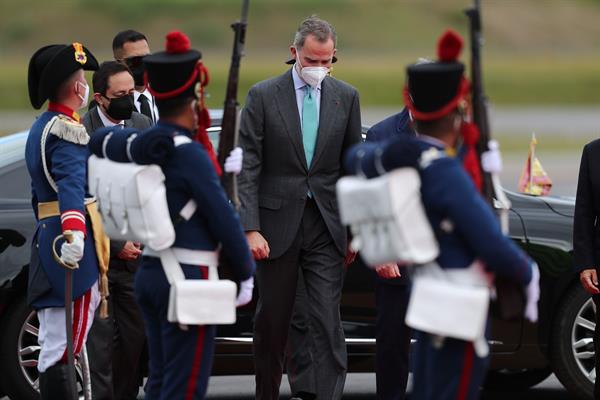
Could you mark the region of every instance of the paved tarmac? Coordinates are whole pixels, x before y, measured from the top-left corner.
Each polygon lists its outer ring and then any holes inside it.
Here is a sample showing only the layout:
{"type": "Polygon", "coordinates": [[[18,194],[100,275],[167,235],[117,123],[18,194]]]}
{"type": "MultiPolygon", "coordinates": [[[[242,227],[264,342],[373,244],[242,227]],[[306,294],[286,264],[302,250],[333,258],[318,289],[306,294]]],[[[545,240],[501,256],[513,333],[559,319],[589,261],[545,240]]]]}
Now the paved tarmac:
{"type": "MultiPolygon", "coordinates": [[[[249,400],[254,399],[254,375],[245,375],[243,376],[220,376],[211,378],[206,400],[249,400]]],[[[562,386],[555,376],[551,375],[548,379],[528,390],[516,392],[508,391],[500,393],[482,393],[481,400],[568,400],[573,399],[562,386]]],[[[356,400],[375,400],[375,375],[371,373],[352,373],[347,376],[343,399],[356,400]]],[[[284,375],[281,392],[281,399],[289,399],[290,395],[289,386],[284,375]]],[[[139,392],[138,400],[143,400],[143,391],[139,392]]],[[[410,400],[410,390],[411,384],[409,380],[408,400],[410,400]]],[[[0,400],[19,400],[2,397],[0,400]]]]}
{"type": "MultiPolygon", "coordinates": [[[[254,398],[254,376],[233,376],[229,377],[211,377],[207,400],[249,400],[254,398]]],[[[572,399],[553,374],[547,379],[535,387],[528,390],[519,392],[482,393],[481,400],[503,400],[507,399],[516,400],[567,400],[572,399]]],[[[362,400],[375,400],[375,375],[371,373],[354,373],[348,375],[345,387],[343,399],[362,400]]],[[[280,399],[289,399],[290,393],[287,381],[284,376],[280,399]]],[[[410,399],[410,381],[408,398],[410,399]]]]}

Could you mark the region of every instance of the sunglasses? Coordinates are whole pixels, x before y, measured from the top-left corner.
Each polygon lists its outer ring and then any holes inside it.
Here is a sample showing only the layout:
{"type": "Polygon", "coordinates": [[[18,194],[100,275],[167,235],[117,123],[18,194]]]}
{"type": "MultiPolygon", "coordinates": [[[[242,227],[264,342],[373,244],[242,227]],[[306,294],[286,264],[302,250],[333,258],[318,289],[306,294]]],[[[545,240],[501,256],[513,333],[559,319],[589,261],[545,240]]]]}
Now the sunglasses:
{"type": "Polygon", "coordinates": [[[135,68],[141,66],[142,66],[144,57],[146,57],[146,55],[142,56],[136,56],[125,58],[120,61],[123,61],[128,67],[132,68],[135,68]]]}

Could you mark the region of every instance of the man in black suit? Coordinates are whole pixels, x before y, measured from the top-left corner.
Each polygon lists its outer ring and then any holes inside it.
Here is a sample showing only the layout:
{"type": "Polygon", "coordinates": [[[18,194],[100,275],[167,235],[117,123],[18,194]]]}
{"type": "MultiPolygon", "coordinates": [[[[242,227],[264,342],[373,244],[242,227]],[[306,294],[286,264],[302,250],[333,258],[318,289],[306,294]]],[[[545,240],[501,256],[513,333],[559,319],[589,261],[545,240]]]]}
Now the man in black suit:
{"type": "Polygon", "coordinates": [[[151,54],[148,42],[146,36],[142,33],[130,29],[119,32],[115,36],[112,43],[113,55],[115,60],[128,66],[133,75],[135,84],[135,89],[133,94],[135,110],[150,118],[154,124],[158,121],[159,115],[154,96],[149,91],[144,80],[145,67],[143,61],[144,57],[151,54]]]}
{"type": "MultiPolygon", "coordinates": [[[[87,348],[89,353],[93,400],[123,400],[136,399],[139,389],[140,363],[145,341],[144,326],[140,310],[135,300],[133,285],[135,272],[138,266],[141,250],[139,244],[111,240],[110,246],[109,281],[109,319],[101,319],[97,312],[89,335],[87,348]]],[[[93,76],[94,99],[97,105],[85,114],[82,122],[90,136],[99,128],[119,125],[130,128],[136,128],[141,131],[150,127],[153,123],[148,117],[133,111],[133,100],[134,80],[127,66],[114,61],[103,62],[93,76]]]]}
{"type": "MultiPolygon", "coordinates": [[[[375,270],[377,275],[375,289],[377,314],[376,319],[376,382],[377,398],[391,400],[404,400],[409,372],[409,358],[411,334],[411,329],[404,323],[410,294],[410,280],[405,268],[393,263],[377,266],[375,270]]],[[[401,112],[393,115],[372,126],[367,133],[365,141],[374,142],[383,142],[397,135],[416,135],[411,125],[408,109],[404,108],[401,112]]]]}
{"type": "MultiPolygon", "coordinates": [[[[588,144],[583,149],[579,173],[574,219],[573,235],[574,257],[574,267],[579,274],[581,283],[584,289],[591,295],[597,309],[600,307],[600,292],[598,284],[598,274],[600,242],[600,173],[596,172],[600,170],[600,140],[595,140],[588,144]]],[[[594,336],[595,365],[596,371],[600,371],[600,332],[600,313],[596,312],[596,320],[594,336]]],[[[594,398],[600,398],[600,379],[595,379],[594,398]]]]}
{"type": "Polygon", "coordinates": [[[244,151],[244,166],[238,182],[241,205],[240,216],[251,248],[256,259],[261,259],[257,269],[259,296],[255,319],[254,346],[256,374],[256,398],[261,399],[278,399],[286,344],[295,297],[299,269],[302,273],[306,290],[311,333],[313,337],[312,352],[317,384],[316,395],[319,399],[340,399],[342,394],[347,366],[346,349],[339,308],[344,275],[344,257],[347,251],[346,231],[340,222],[334,186],[342,174],[342,157],[345,150],[361,140],[360,108],[357,91],[345,83],[328,76],[335,52],[336,36],[333,27],[325,21],[312,17],[302,22],[290,50],[296,64],[280,76],[256,84],[249,91],[241,121],[240,144],[244,151]]]}

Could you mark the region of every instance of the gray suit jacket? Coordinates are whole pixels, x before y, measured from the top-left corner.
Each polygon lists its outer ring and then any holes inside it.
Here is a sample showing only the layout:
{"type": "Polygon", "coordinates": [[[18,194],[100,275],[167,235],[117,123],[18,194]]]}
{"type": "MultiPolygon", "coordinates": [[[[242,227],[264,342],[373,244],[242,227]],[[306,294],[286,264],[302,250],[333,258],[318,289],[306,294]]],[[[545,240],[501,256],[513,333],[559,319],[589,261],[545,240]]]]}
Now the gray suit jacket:
{"type": "Polygon", "coordinates": [[[322,83],[319,125],[315,153],[309,169],[306,163],[300,122],[291,70],[282,75],[254,85],[249,91],[242,114],[240,129],[240,144],[244,151],[244,165],[239,177],[240,217],[245,230],[259,230],[269,243],[271,259],[279,257],[287,250],[298,232],[309,190],[313,195],[322,216],[335,243],[341,254],[345,254],[347,243],[346,231],[340,221],[336,197],[335,184],[342,175],[343,155],[348,148],[361,140],[361,119],[358,93],[352,86],[328,76],[322,83]]]}
{"type": "MultiPolygon", "coordinates": [[[[96,130],[104,127],[101,118],[100,120],[99,112],[96,106],[88,111],[82,118],[82,123],[85,127],[89,135],[93,134],[96,130]]],[[[141,131],[150,128],[152,125],[152,120],[144,115],[134,111],[132,115],[131,119],[125,120],[125,127],[138,129],[141,131]]]]}
{"type": "MultiPolygon", "coordinates": [[[[85,127],[89,135],[92,135],[96,130],[104,127],[97,108],[97,106],[88,111],[82,118],[82,123],[85,127]]],[[[111,266],[115,263],[120,263],[126,269],[133,271],[137,262],[132,262],[119,259],[115,257],[123,248],[125,244],[125,241],[110,240],[111,266]]],[[[148,129],[152,126],[152,120],[144,115],[134,111],[131,119],[125,120],[125,127],[130,128],[135,128],[141,131],[148,129]]]]}

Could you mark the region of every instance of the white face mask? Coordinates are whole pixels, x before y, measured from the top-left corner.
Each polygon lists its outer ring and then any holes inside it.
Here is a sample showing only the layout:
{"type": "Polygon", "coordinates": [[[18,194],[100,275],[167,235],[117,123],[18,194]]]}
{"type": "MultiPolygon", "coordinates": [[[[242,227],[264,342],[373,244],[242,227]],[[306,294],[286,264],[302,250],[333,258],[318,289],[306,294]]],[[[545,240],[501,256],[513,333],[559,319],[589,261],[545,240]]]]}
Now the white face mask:
{"type": "Polygon", "coordinates": [[[329,73],[329,68],[320,66],[318,67],[303,67],[301,63],[299,57],[299,53],[297,49],[296,58],[296,62],[299,67],[299,71],[298,72],[301,78],[310,86],[314,89],[318,87],[323,80],[329,73]]]}
{"type": "Polygon", "coordinates": [[[89,99],[89,85],[83,83],[79,81],[76,81],[76,86],[75,88],[77,93],[79,97],[82,101],[80,108],[87,106],[89,99]],[[78,84],[85,87],[85,94],[82,96],[79,92],[79,88],[78,84]]]}

